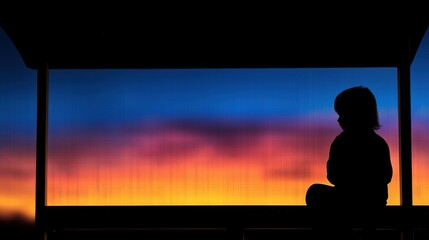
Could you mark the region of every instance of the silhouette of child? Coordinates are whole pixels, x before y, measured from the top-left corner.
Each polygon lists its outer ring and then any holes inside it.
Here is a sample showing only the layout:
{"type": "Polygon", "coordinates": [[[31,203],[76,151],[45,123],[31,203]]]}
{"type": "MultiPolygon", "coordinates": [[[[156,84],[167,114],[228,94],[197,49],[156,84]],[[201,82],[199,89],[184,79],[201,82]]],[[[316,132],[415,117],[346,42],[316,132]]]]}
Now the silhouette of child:
{"type": "Polygon", "coordinates": [[[392,177],[392,168],[388,143],[374,131],[380,129],[376,100],[372,92],[366,87],[359,86],[347,89],[342,92],[336,97],[334,105],[335,110],[339,117],[337,120],[343,131],[335,138],[330,147],[329,158],[327,162],[327,178],[333,186],[317,183],[311,185],[307,191],[306,198],[306,202],[307,206],[320,208],[325,208],[349,206],[355,208],[363,207],[367,209],[386,205],[388,197],[388,186],[392,177]]]}
{"type": "Polygon", "coordinates": [[[338,122],[343,131],[332,142],[327,163],[327,178],[333,186],[324,184],[316,183],[310,186],[306,193],[306,205],[317,210],[314,216],[314,229],[315,239],[348,239],[354,235],[349,220],[356,219],[362,222],[363,236],[372,239],[376,236],[372,222],[376,214],[374,210],[387,205],[388,193],[388,186],[392,177],[392,168],[389,147],[385,140],[374,131],[380,129],[376,100],[372,92],[366,87],[359,86],[347,89],[337,95],[334,105],[335,110],[339,117],[338,122]]]}

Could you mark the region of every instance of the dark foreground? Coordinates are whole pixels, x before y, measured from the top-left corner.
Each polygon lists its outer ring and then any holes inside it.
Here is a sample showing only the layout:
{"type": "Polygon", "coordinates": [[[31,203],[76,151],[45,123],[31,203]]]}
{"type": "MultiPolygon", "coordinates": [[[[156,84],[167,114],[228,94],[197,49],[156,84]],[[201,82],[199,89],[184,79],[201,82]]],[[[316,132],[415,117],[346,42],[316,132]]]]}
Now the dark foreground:
{"type": "MultiPolygon", "coordinates": [[[[73,240],[77,239],[82,240],[105,239],[109,240],[112,239],[129,239],[135,240],[139,239],[162,240],[170,240],[174,239],[185,240],[287,240],[312,240],[329,239],[334,240],[338,239],[345,240],[358,240],[365,239],[360,231],[354,231],[347,235],[349,237],[339,236],[329,236],[324,234],[319,236],[314,234],[311,230],[271,229],[270,230],[266,229],[250,230],[245,231],[244,235],[231,234],[224,230],[179,230],[166,230],[162,231],[158,230],[138,230],[128,231],[118,230],[96,231],[74,231],[64,232],[57,234],[55,239],[73,240]]],[[[391,240],[401,240],[401,236],[400,232],[392,230],[379,230],[372,239],[391,240]]],[[[421,232],[415,232],[415,240],[427,240],[429,236],[427,233],[421,232]]]]}
{"type": "MultiPolygon", "coordinates": [[[[301,240],[326,239],[325,235],[318,236],[315,232],[308,229],[247,229],[242,232],[236,230],[214,229],[170,229],[166,230],[152,229],[87,229],[83,230],[65,230],[51,235],[51,239],[60,240],[92,240],[96,239],[105,240],[135,240],[139,239],[152,240],[171,240],[175,239],[184,240],[228,240],[232,239],[241,240],[278,240],[276,239],[301,240]]],[[[2,233],[1,240],[33,240],[37,239],[34,224],[22,219],[0,220],[0,232],[2,233]]],[[[392,240],[401,240],[401,233],[396,230],[381,229],[376,231],[375,239],[392,240]]],[[[429,230],[425,229],[418,229],[414,231],[414,240],[425,240],[429,239],[429,230]]],[[[356,229],[351,231],[348,238],[354,240],[363,240],[362,231],[356,229]]]]}

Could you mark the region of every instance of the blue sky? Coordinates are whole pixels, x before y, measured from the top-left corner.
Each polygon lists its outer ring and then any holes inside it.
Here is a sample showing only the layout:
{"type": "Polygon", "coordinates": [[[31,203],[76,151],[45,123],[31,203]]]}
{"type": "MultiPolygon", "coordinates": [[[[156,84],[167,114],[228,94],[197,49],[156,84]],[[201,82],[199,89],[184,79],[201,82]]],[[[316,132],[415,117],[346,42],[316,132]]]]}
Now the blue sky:
{"type": "MultiPolygon", "coordinates": [[[[244,118],[291,117],[319,112],[333,112],[332,104],[335,95],[346,88],[356,85],[364,85],[369,87],[377,97],[380,109],[397,109],[396,68],[366,68],[362,69],[334,68],[330,69],[208,69],[168,70],[50,70],[50,124],[52,128],[59,127],[63,124],[85,124],[130,122],[149,117],[160,118],[210,118],[217,117],[244,118]]],[[[1,87],[0,92],[2,100],[0,104],[1,113],[0,128],[19,131],[31,131],[35,125],[36,71],[25,67],[16,50],[4,32],[0,31],[0,43],[2,47],[0,62],[1,87]]],[[[424,39],[412,68],[413,101],[416,109],[420,109],[419,104],[425,99],[428,74],[424,67],[428,65],[428,40],[424,39]]]]}
{"type": "Polygon", "coordinates": [[[50,76],[51,82],[50,89],[51,93],[50,98],[51,122],[54,128],[57,124],[72,123],[90,124],[101,121],[105,123],[136,121],[146,118],[242,118],[251,119],[288,117],[292,118],[301,115],[307,115],[313,112],[332,112],[332,103],[335,96],[339,91],[353,85],[371,85],[374,92],[387,93],[383,98],[381,107],[396,108],[395,88],[391,83],[395,80],[396,74],[393,69],[368,69],[364,71],[356,69],[339,69],[335,70],[323,69],[304,70],[300,69],[196,69],[192,70],[96,70],[92,71],[52,70],[50,76]],[[388,78],[381,83],[376,82],[388,78]]]}

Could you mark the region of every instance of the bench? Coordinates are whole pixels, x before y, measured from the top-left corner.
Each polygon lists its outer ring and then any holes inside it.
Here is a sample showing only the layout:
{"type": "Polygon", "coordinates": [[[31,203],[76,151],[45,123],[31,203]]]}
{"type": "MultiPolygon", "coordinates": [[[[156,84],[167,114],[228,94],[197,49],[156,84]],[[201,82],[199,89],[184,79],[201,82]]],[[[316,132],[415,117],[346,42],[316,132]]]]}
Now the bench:
{"type": "MultiPolygon", "coordinates": [[[[313,220],[317,218],[315,211],[305,206],[280,205],[282,206],[46,206],[45,211],[45,227],[48,237],[60,238],[62,232],[68,232],[64,236],[70,237],[70,231],[93,231],[106,232],[114,230],[127,231],[134,231],[151,230],[165,233],[169,230],[187,230],[201,233],[206,232],[213,236],[221,232],[229,239],[243,239],[243,234],[257,230],[295,230],[311,230],[314,226],[313,220]]],[[[387,207],[370,216],[376,230],[394,230],[404,235],[403,239],[413,239],[413,233],[417,230],[429,230],[429,206],[414,206],[410,207],[396,206],[387,206],[387,207]]],[[[355,216],[351,216],[344,220],[354,229],[361,229],[368,220],[355,216]]],[[[335,221],[337,214],[328,214],[325,219],[327,223],[335,221]]]]}

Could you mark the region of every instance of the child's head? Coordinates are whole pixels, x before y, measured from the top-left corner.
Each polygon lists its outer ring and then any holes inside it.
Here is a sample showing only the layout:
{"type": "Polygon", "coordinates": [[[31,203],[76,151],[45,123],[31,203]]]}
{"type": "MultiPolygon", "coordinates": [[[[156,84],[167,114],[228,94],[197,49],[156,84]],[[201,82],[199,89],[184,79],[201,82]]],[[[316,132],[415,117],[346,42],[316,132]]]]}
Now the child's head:
{"type": "Polygon", "coordinates": [[[380,128],[376,100],[372,92],[366,87],[359,86],[347,89],[337,95],[334,105],[335,110],[339,116],[338,121],[340,125],[344,130],[349,129],[371,129],[376,130],[380,128]]]}

